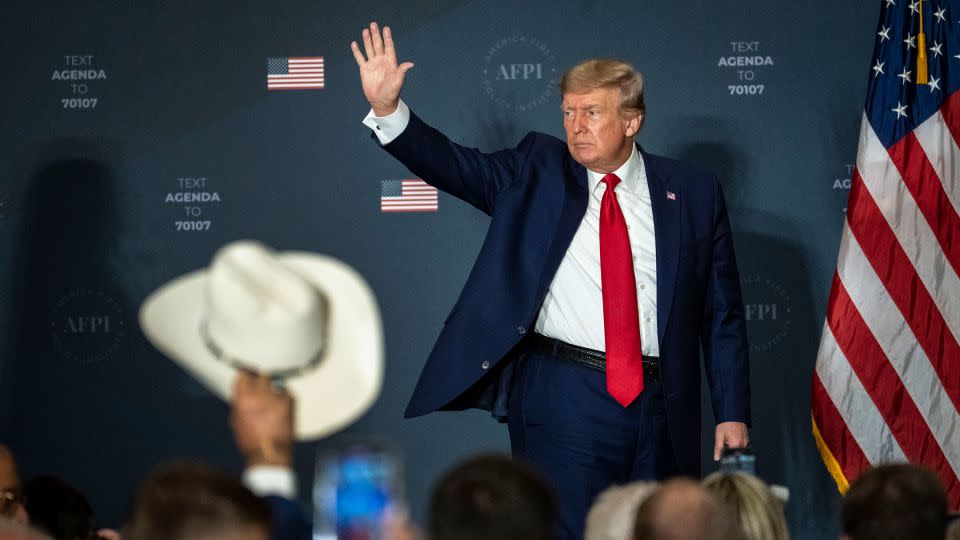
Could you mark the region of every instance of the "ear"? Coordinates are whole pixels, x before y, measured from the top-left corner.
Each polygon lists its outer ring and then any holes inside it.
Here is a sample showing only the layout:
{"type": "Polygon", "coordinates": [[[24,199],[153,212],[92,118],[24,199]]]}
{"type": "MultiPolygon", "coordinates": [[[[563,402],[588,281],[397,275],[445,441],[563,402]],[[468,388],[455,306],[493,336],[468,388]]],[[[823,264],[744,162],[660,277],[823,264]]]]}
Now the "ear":
{"type": "Polygon", "coordinates": [[[627,119],[625,123],[626,128],[625,133],[627,137],[633,137],[638,133],[643,122],[643,117],[642,113],[627,119]]]}

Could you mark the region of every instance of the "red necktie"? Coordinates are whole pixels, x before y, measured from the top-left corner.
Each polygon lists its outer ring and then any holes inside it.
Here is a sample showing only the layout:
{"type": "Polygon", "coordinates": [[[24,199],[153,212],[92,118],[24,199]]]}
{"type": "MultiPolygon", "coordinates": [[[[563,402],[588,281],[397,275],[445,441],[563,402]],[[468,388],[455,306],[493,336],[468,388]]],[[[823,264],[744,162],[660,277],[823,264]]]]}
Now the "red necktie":
{"type": "Polygon", "coordinates": [[[609,173],[602,180],[607,186],[601,202],[599,237],[600,247],[601,278],[607,374],[607,391],[625,408],[642,392],[644,384],[636,286],[631,249],[625,220],[613,189],[622,181],[615,174],[609,173]]]}

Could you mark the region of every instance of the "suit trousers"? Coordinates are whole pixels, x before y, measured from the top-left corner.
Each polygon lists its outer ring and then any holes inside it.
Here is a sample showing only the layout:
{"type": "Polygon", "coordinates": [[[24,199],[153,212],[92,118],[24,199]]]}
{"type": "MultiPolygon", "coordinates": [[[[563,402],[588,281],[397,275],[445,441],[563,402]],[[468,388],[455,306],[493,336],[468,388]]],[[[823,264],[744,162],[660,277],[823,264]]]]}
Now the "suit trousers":
{"type": "Polygon", "coordinates": [[[680,467],[670,442],[662,381],[645,381],[644,391],[626,408],[617,403],[606,390],[606,373],[573,361],[538,352],[523,352],[515,359],[518,363],[510,388],[508,425],[513,455],[523,458],[542,474],[551,485],[557,498],[559,517],[557,537],[567,540],[582,540],[587,512],[599,493],[612,485],[638,480],[660,480],[680,474],[680,467]]]}

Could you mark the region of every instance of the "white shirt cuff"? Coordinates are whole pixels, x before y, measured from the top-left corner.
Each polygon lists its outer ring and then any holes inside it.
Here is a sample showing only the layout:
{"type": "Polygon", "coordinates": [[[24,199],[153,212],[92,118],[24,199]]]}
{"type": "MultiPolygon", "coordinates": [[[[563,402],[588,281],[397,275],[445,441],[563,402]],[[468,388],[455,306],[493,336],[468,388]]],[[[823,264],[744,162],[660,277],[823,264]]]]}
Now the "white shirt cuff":
{"type": "Polygon", "coordinates": [[[280,466],[257,465],[244,470],[243,479],[244,484],[258,496],[264,496],[273,495],[292,500],[296,498],[297,490],[296,478],[292,469],[280,466]]]}
{"type": "Polygon", "coordinates": [[[402,133],[408,125],[410,117],[410,112],[408,106],[400,99],[397,110],[391,114],[384,117],[377,117],[371,109],[362,122],[373,130],[382,145],[388,144],[402,133]]]}

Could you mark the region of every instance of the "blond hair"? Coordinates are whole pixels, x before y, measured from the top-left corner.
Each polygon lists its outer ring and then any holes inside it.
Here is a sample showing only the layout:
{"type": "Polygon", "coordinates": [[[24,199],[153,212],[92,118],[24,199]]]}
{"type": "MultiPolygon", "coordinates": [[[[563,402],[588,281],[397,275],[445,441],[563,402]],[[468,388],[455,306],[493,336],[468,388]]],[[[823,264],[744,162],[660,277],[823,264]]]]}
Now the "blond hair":
{"type": "Polygon", "coordinates": [[[754,476],[740,473],[729,474],[713,473],[703,480],[703,486],[732,512],[747,540],[790,540],[782,504],[765,483],[754,476]]]}
{"type": "Polygon", "coordinates": [[[584,540],[629,540],[632,535],[637,509],[644,499],[658,489],[659,482],[637,481],[621,486],[613,486],[600,493],[590,509],[586,521],[584,540]]]}
{"type": "Polygon", "coordinates": [[[644,92],[644,76],[630,64],[619,60],[598,58],[583,61],[570,68],[563,76],[559,84],[561,94],[584,94],[602,88],[618,88],[620,92],[620,113],[625,117],[631,117],[639,115],[645,118],[646,110],[644,92]]]}

